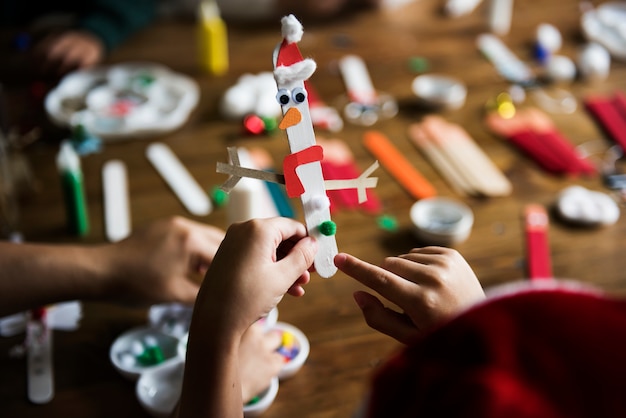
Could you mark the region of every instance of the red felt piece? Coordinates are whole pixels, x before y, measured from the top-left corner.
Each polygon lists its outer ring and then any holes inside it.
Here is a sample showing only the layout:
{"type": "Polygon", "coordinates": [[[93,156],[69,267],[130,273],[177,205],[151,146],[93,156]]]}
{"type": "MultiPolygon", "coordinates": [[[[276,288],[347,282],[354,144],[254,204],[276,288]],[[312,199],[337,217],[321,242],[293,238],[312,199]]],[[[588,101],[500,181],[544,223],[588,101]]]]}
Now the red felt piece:
{"type": "Polygon", "coordinates": [[[290,198],[299,197],[305,192],[304,187],[296,172],[296,168],[301,165],[323,160],[323,148],[319,145],[315,145],[298,152],[287,155],[283,162],[283,168],[285,179],[285,183],[287,194],[290,198]]]}

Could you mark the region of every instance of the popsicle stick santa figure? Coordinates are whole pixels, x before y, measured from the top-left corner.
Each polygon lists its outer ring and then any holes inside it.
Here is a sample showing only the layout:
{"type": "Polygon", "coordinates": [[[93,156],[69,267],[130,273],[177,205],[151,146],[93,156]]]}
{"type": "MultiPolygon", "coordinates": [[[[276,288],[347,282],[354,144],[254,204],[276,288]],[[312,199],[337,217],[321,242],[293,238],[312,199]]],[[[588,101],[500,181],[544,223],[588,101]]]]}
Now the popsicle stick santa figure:
{"type": "Polygon", "coordinates": [[[227,192],[233,188],[241,177],[251,177],[285,184],[288,196],[301,198],[308,233],[318,241],[318,251],[314,264],[315,269],[320,276],[327,278],[333,276],[337,270],[333,260],[338,251],[335,238],[336,226],[330,216],[330,203],[325,191],[354,188],[358,191],[359,203],[367,200],[366,189],[376,187],[377,179],[368,177],[379,165],[376,161],[356,179],[340,180],[324,180],[320,163],[323,158],[323,148],[317,144],[310,113],[305,82],[316,71],[316,62],[309,58],[303,59],[297,45],[303,34],[302,25],[292,14],[281,19],[283,40],[276,48],[273,55],[274,67],[274,75],[278,89],[276,97],[283,110],[283,119],[278,126],[287,133],[291,154],[285,157],[283,164],[283,175],[240,167],[236,151],[229,148],[230,164],[217,163],[217,171],[231,176],[221,187],[227,192]]]}

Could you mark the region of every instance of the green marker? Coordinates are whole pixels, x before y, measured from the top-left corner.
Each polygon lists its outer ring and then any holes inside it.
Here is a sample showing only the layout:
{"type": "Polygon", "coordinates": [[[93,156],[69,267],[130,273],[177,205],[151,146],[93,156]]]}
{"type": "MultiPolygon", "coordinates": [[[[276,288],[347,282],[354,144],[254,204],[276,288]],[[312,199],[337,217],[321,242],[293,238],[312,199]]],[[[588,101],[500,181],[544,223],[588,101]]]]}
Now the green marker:
{"type": "Polygon", "coordinates": [[[63,195],[66,211],[67,225],[70,233],[80,236],[84,236],[88,234],[89,230],[89,224],[87,208],[85,196],[83,175],[80,164],[80,159],[70,142],[65,141],[61,143],[60,151],[57,155],[57,166],[60,175],[63,195]]]}

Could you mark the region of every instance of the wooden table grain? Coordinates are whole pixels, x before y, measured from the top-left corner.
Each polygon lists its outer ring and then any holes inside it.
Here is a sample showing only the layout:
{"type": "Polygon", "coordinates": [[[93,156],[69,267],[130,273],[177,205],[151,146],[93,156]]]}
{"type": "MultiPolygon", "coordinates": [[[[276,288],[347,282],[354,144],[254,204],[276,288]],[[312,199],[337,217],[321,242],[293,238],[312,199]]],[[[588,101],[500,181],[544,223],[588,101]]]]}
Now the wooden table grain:
{"type": "MultiPolygon", "coordinates": [[[[375,87],[396,97],[401,109],[395,118],[377,123],[374,128],[383,132],[436,188],[439,194],[464,201],[474,211],[475,223],[469,239],[455,246],[467,259],[486,288],[524,278],[524,239],[521,218],[523,207],[532,202],[551,208],[559,190],[574,184],[605,191],[599,178],[569,178],[547,174],[509,144],[488,132],[483,122],[485,104],[510,86],[478,52],[474,39],[487,30],[483,7],[471,15],[454,20],[441,14],[441,1],[419,0],[401,8],[360,13],[321,23],[303,21],[305,33],[299,49],[317,61],[318,69],[312,80],[322,99],[333,105],[346,91],[337,69],[337,59],[352,52],[365,59],[375,87]],[[513,194],[503,198],[466,198],[457,196],[407,138],[407,127],[428,113],[418,106],[409,86],[416,75],[409,67],[410,57],[425,57],[429,72],[450,75],[463,80],[469,90],[466,103],[461,110],[437,112],[448,120],[462,125],[513,183],[513,194]]],[[[271,70],[271,53],[280,38],[280,23],[251,27],[229,26],[231,68],[226,76],[214,78],[202,73],[196,62],[194,23],[186,21],[160,21],[131,39],[109,57],[108,63],[135,61],[157,62],[195,78],[201,89],[201,100],[187,123],[177,131],[153,138],[107,143],[102,152],[82,159],[92,228],[88,236],[78,241],[64,232],[64,214],[55,162],[56,142],[44,139],[25,150],[37,183],[37,191],[21,203],[20,224],[26,240],[41,242],[79,242],[95,244],[104,242],[101,173],[104,162],[117,158],[127,163],[133,228],[139,228],[155,220],[173,215],[191,217],[145,158],[146,145],[156,140],[168,144],[203,187],[209,190],[226,179],[215,171],[215,161],[227,161],[226,147],[234,145],[263,147],[279,162],[289,150],[284,132],[266,137],[245,137],[238,122],[223,120],[219,113],[220,96],[243,74],[271,70]]],[[[395,341],[368,328],[351,296],[361,286],[341,273],[330,279],[313,278],[303,299],[285,298],[279,306],[279,319],[299,327],[309,338],[312,351],[306,364],[295,377],[281,383],[277,398],[264,417],[272,418],[313,417],[317,418],[350,417],[366,394],[370,375],[399,346],[395,341]]],[[[54,332],[55,399],[45,405],[31,405],[26,398],[25,361],[9,357],[9,348],[21,342],[21,336],[0,340],[0,415],[4,417],[146,417],[135,396],[134,383],[120,376],[109,362],[108,349],[118,334],[147,322],[145,309],[86,302],[80,330],[71,333],[54,332]]],[[[549,240],[555,277],[579,279],[617,295],[626,294],[626,220],[623,215],[615,225],[595,229],[571,227],[550,216],[549,240]]],[[[373,263],[422,245],[410,233],[409,207],[415,202],[381,167],[376,192],[383,205],[383,213],[397,218],[398,231],[381,230],[375,215],[347,210],[336,213],[338,248],[373,263]]],[[[578,1],[530,0],[515,3],[513,28],[503,39],[523,60],[530,60],[536,25],[551,22],[564,34],[561,54],[575,58],[583,42],[578,1]]],[[[575,144],[598,140],[611,145],[581,105],[573,114],[550,114],[559,130],[575,144]]],[[[591,93],[604,94],[626,89],[626,63],[613,62],[608,80],[590,83],[579,80],[566,86],[579,100],[591,93]]],[[[340,138],[349,145],[361,170],[369,166],[374,159],[361,144],[365,128],[347,123],[342,132],[331,135],[318,130],[320,136],[340,138]]],[[[194,219],[227,228],[225,209],[217,209],[208,216],[194,219]]],[[[295,201],[299,219],[302,211],[295,201]]]]}

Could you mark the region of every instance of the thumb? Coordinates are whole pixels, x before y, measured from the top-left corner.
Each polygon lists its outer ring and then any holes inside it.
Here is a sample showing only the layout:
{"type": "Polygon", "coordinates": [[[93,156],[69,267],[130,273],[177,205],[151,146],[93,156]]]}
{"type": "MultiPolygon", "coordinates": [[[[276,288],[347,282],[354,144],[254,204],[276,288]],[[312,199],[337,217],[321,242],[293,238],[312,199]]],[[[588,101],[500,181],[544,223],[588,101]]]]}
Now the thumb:
{"type": "Polygon", "coordinates": [[[286,272],[288,277],[296,279],[298,278],[312,266],[317,250],[317,243],[315,239],[309,236],[306,236],[301,239],[293,246],[287,255],[278,262],[278,264],[282,264],[282,269],[286,272]]]}

